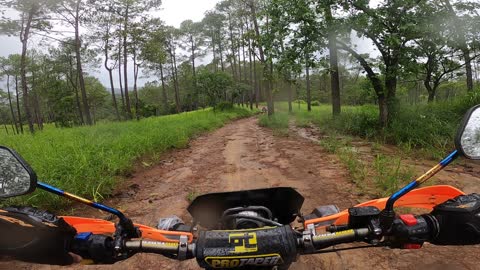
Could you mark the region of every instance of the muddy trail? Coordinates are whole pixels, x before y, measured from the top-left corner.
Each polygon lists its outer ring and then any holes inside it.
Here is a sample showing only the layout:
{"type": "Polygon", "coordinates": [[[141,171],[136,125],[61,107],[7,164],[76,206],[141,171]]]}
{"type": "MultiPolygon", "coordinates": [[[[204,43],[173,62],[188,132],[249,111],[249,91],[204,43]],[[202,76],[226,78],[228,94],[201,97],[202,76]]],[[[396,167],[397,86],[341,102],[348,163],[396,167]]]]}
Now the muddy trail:
{"type": "MultiPolygon", "coordinates": [[[[348,173],[335,155],[330,154],[309,138],[295,134],[285,137],[274,137],[272,131],[258,126],[256,117],[233,122],[214,132],[204,135],[192,141],[187,149],[177,150],[164,155],[161,164],[141,169],[119,187],[117,195],[106,202],[122,210],[136,222],[155,226],[159,218],[171,215],[177,215],[187,222],[191,221],[187,208],[190,198],[203,193],[285,186],[295,187],[306,199],[301,212],[309,213],[317,206],[327,204],[336,204],[343,210],[365,199],[357,197],[354,186],[349,180],[348,173]]],[[[292,265],[291,269],[413,269],[478,269],[478,254],[480,247],[440,247],[427,244],[420,250],[392,250],[381,248],[354,250],[300,257],[298,261],[292,265]]],[[[158,255],[138,254],[127,260],[110,266],[70,266],[77,269],[199,269],[195,260],[177,262],[158,255]]],[[[0,269],[61,269],[63,268],[14,262],[0,262],[0,269]]],[[[76,215],[105,218],[105,214],[90,209],[76,215]]]]}

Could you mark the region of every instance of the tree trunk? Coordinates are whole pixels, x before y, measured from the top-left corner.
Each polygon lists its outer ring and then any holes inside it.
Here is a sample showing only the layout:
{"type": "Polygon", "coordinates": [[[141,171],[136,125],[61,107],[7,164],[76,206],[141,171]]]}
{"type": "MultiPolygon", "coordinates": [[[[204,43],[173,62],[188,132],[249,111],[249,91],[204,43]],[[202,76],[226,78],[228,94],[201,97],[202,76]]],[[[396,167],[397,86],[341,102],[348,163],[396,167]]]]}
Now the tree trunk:
{"type": "Polygon", "coordinates": [[[470,50],[466,47],[462,49],[462,51],[465,61],[466,78],[467,82],[467,89],[470,93],[471,90],[472,92],[474,87],[473,82],[473,78],[471,61],[470,50]]]}
{"type": "MultiPolygon", "coordinates": [[[[80,98],[78,91],[78,87],[76,84],[74,88],[76,100],[79,116],[80,120],[81,120],[80,124],[83,125],[85,124],[83,116],[82,108],[80,98]]],[[[78,76],[76,79],[76,83],[78,84],[78,76]]]]}
{"type": "Polygon", "coordinates": [[[424,81],[424,85],[427,90],[428,94],[428,103],[432,103],[434,100],[435,96],[435,92],[431,85],[430,84],[430,78],[432,77],[428,73],[424,81]]]}
{"type": "Polygon", "coordinates": [[[225,70],[223,55],[223,47],[221,37],[220,31],[218,31],[218,36],[220,55],[221,69],[223,73],[225,70]]]}
{"type": "Polygon", "coordinates": [[[379,97],[378,95],[378,102],[380,114],[380,120],[381,124],[383,127],[387,126],[389,115],[388,109],[387,100],[384,95],[380,95],[379,97]]]}
{"type": "MultiPolygon", "coordinates": [[[[253,102],[255,94],[255,84],[253,80],[253,65],[252,60],[251,43],[249,38],[248,44],[248,48],[249,64],[249,73],[250,79],[249,77],[251,89],[250,94],[250,109],[253,110],[253,102]]],[[[248,27],[248,25],[246,26],[248,27]]],[[[247,29],[248,32],[248,28],[247,29]]]]}
{"type": "Polygon", "coordinates": [[[387,126],[390,121],[392,117],[395,113],[396,94],[397,82],[397,77],[398,63],[394,58],[390,63],[392,64],[386,67],[385,85],[386,95],[387,108],[388,112],[387,117],[387,126]]]}
{"type": "Polygon", "coordinates": [[[292,82],[289,81],[288,84],[288,103],[289,113],[292,113],[293,109],[292,106],[292,82]]]}
{"type": "Polygon", "coordinates": [[[234,61],[231,60],[235,59],[235,56],[230,56],[229,58],[230,66],[232,74],[232,76],[235,82],[236,81],[237,81],[236,77],[235,73],[236,75],[235,64],[234,66],[234,61]]]}
{"type": "Polygon", "coordinates": [[[254,70],[254,78],[255,96],[255,106],[258,110],[259,105],[259,101],[260,97],[259,87],[257,71],[257,62],[254,55],[253,60],[255,61],[253,62],[254,70]]]}
{"type": "Polygon", "coordinates": [[[77,66],[77,70],[82,98],[83,106],[83,110],[85,114],[86,118],[86,125],[93,125],[92,119],[90,113],[84,78],[80,52],[81,48],[81,43],[79,29],[80,28],[79,21],[80,20],[79,15],[80,4],[81,0],[77,0],[76,8],[75,21],[75,50],[77,66]]]}
{"type": "Polygon", "coordinates": [[[77,107],[78,114],[80,119],[80,125],[84,125],[84,121],[79,94],[78,93],[78,75],[74,77],[73,66],[73,61],[71,55],[69,58],[69,75],[67,75],[67,77],[69,80],[73,90],[75,91],[75,95],[77,107]],[[75,77],[75,81],[74,83],[73,79],[75,77]]]}
{"type": "Polygon", "coordinates": [[[307,109],[310,113],[311,109],[311,90],[310,73],[308,60],[307,58],[306,65],[306,86],[307,104],[307,109]]]}
{"type": "Polygon", "coordinates": [[[336,40],[336,35],[333,21],[333,17],[331,13],[331,8],[329,4],[326,8],[326,18],[330,28],[329,33],[329,39],[328,41],[330,57],[330,67],[331,81],[332,103],[332,110],[333,116],[337,116],[341,113],[340,92],[340,85],[338,63],[338,56],[336,40]]]}
{"type": "MultiPolygon", "coordinates": [[[[242,82],[242,69],[241,52],[240,47],[241,47],[239,43],[240,42],[236,42],[239,44],[237,44],[238,60],[238,73],[239,77],[238,78],[239,82],[242,82]]],[[[238,41],[240,41],[239,39],[238,41]]]]}
{"type": "Polygon", "coordinates": [[[104,65],[105,69],[108,71],[109,75],[112,99],[112,103],[114,107],[117,119],[117,121],[120,121],[120,114],[118,108],[117,101],[115,93],[113,77],[113,69],[108,66],[109,55],[108,54],[109,46],[110,32],[109,34],[110,27],[111,26],[107,25],[107,28],[105,40],[105,47],[104,52],[105,56],[104,65]]]}
{"type": "Polygon", "coordinates": [[[111,69],[107,68],[109,75],[111,91],[112,96],[112,100],[116,115],[118,121],[120,121],[121,120],[119,111],[117,102],[116,97],[114,86],[113,75],[113,69],[111,69]]]}
{"type": "Polygon", "coordinates": [[[7,89],[9,105],[12,118],[12,120],[15,126],[16,132],[18,135],[19,133],[19,131],[16,119],[12,102],[10,90],[10,76],[11,75],[7,74],[7,89]]]}
{"type": "Polygon", "coordinates": [[[194,107],[195,111],[197,108],[198,110],[199,96],[197,89],[196,73],[195,58],[196,58],[195,51],[195,46],[193,38],[193,36],[190,36],[191,48],[191,58],[192,64],[193,84],[193,91],[194,103],[194,107]]]}
{"type": "MultiPolygon", "coordinates": [[[[123,36],[119,35],[119,39],[118,56],[118,75],[120,92],[121,96],[122,106],[122,110],[126,111],[126,107],[124,94],[123,87],[121,67],[122,67],[121,57],[122,53],[122,40],[121,42],[122,37],[123,36]]],[[[121,28],[120,29],[121,31],[121,28]]]]}
{"type": "Polygon", "coordinates": [[[129,10],[129,6],[127,5],[125,14],[124,19],[124,23],[123,44],[123,49],[124,71],[124,78],[125,100],[126,106],[127,118],[130,119],[132,118],[132,113],[129,95],[128,88],[128,46],[127,42],[128,30],[129,10]]]}
{"type": "Polygon", "coordinates": [[[214,31],[212,30],[211,34],[212,46],[213,60],[214,68],[214,72],[218,72],[218,66],[216,52],[215,48],[215,44],[214,31]]]}
{"type": "MultiPolygon", "coordinates": [[[[231,15],[232,14],[228,13],[228,26],[230,39],[231,47],[231,51],[233,60],[232,67],[232,73],[234,80],[238,81],[237,80],[236,65],[237,65],[236,60],[234,44],[233,35],[233,28],[231,20],[231,15]]],[[[232,62],[232,59],[231,60],[232,62]]]]}
{"type": "Polygon", "coordinates": [[[35,75],[32,71],[32,86],[33,100],[35,115],[37,126],[39,130],[43,130],[43,119],[39,102],[39,97],[37,93],[37,90],[33,87],[35,87],[35,75]]]}
{"type": "Polygon", "coordinates": [[[177,113],[180,113],[181,111],[180,101],[179,94],[178,84],[177,69],[176,62],[175,51],[172,49],[170,49],[170,51],[172,70],[174,83],[175,97],[176,107],[177,113]]]}
{"type": "MultiPolygon", "coordinates": [[[[24,133],[23,126],[22,118],[21,114],[20,105],[20,101],[19,97],[20,97],[19,93],[18,84],[18,77],[19,76],[15,75],[15,81],[16,99],[17,107],[18,121],[21,133],[23,134],[24,133]]],[[[24,101],[25,103],[25,100],[24,101]]]]}
{"type": "Polygon", "coordinates": [[[22,17],[22,31],[20,39],[22,43],[22,50],[20,68],[21,78],[23,97],[24,107],[28,124],[29,125],[29,129],[32,134],[34,133],[34,129],[32,115],[30,108],[30,102],[29,98],[27,78],[26,74],[27,56],[27,51],[28,41],[30,33],[33,16],[38,10],[38,3],[33,2],[30,10],[29,11],[25,27],[23,24],[25,23],[25,18],[22,17]]]}
{"type": "Polygon", "coordinates": [[[241,24],[241,37],[240,37],[242,48],[243,59],[244,75],[244,81],[246,84],[247,80],[246,63],[245,43],[244,37],[244,33],[243,24],[241,24]]]}
{"type": "Polygon", "coordinates": [[[273,64],[272,59],[270,59],[269,64],[269,74],[267,82],[267,89],[266,93],[267,97],[268,115],[271,116],[273,115],[275,110],[274,107],[273,93],[272,93],[271,89],[273,89],[273,64]]]}
{"type": "Polygon", "coordinates": [[[164,110],[165,113],[168,113],[169,110],[168,101],[167,93],[165,84],[165,80],[163,72],[163,66],[164,65],[160,64],[160,72],[161,78],[162,90],[162,94],[164,110]]]}
{"type": "Polygon", "coordinates": [[[134,86],[135,104],[135,114],[137,121],[140,120],[139,109],[139,102],[138,93],[137,84],[139,69],[140,65],[138,64],[137,63],[137,56],[135,48],[133,51],[133,56],[134,74],[134,86]]]}

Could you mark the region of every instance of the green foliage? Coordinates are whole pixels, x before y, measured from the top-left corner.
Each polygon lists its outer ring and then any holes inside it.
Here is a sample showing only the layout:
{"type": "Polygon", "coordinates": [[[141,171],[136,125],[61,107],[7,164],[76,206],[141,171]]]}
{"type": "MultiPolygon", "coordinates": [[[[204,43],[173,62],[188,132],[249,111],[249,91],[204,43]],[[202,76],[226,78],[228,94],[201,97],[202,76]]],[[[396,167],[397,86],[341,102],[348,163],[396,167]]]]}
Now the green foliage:
{"type": "MultiPolygon", "coordinates": [[[[66,129],[57,129],[47,126],[44,131],[33,135],[8,136],[0,133],[0,139],[3,145],[10,147],[18,151],[32,166],[37,173],[40,180],[76,194],[90,198],[93,194],[96,198],[110,194],[118,180],[131,172],[135,161],[147,156],[153,155],[157,156],[168,149],[186,147],[190,138],[196,134],[218,128],[228,121],[236,118],[249,116],[250,112],[244,109],[235,108],[221,113],[214,113],[211,109],[180,114],[119,123],[112,123],[98,124],[93,127],[82,127],[66,129]]],[[[57,208],[67,202],[61,197],[50,195],[43,191],[39,190],[32,195],[22,197],[14,201],[7,201],[6,203],[19,203],[52,208],[57,208]]]]}
{"type": "Polygon", "coordinates": [[[298,99],[299,100],[294,100],[293,103],[296,104],[307,104],[306,101],[298,99]]]}
{"type": "Polygon", "coordinates": [[[225,94],[227,90],[233,85],[233,81],[231,77],[227,73],[223,72],[212,72],[206,69],[202,69],[197,76],[197,86],[201,93],[202,93],[206,96],[208,100],[206,105],[215,107],[217,103],[224,99],[225,94]]]}
{"type": "Polygon", "coordinates": [[[218,103],[215,107],[215,110],[226,111],[224,110],[229,110],[233,108],[233,104],[229,102],[222,102],[218,103]]]}

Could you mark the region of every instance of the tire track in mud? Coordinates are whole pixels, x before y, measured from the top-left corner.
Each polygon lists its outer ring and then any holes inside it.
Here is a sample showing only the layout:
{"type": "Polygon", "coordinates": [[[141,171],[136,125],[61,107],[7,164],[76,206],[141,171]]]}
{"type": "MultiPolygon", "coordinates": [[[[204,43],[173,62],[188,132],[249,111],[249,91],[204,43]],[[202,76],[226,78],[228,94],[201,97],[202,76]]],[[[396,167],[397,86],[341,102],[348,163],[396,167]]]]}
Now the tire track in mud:
{"type": "MultiPolygon", "coordinates": [[[[355,186],[348,181],[348,174],[335,156],[327,153],[319,145],[299,136],[281,137],[274,137],[272,131],[258,126],[256,117],[233,122],[216,131],[202,136],[192,141],[187,149],[173,151],[164,155],[161,164],[140,170],[118,188],[118,196],[109,200],[107,203],[122,210],[136,222],[152,226],[156,225],[158,218],[176,214],[187,222],[192,221],[186,209],[189,203],[188,198],[196,194],[270,187],[289,186],[296,188],[305,198],[302,213],[309,213],[317,206],[327,204],[337,204],[342,210],[360,202],[354,193],[355,186]]],[[[476,247],[436,247],[429,245],[425,249],[411,251],[407,250],[364,249],[317,255],[302,256],[290,269],[410,269],[414,266],[425,269],[477,269],[477,254],[480,249],[476,247]]],[[[137,254],[128,260],[107,266],[86,266],[76,265],[70,267],[79,269],[199,269],[195,261],[177,262],[159,255],[137,254]]],[[[61,269],[61,267],[44,266],[15,262],[0,262],[0,269],[61,269]]],[[[89,209],[85,209],[76,215],[106,217],[102,213],[89,209]]]]}

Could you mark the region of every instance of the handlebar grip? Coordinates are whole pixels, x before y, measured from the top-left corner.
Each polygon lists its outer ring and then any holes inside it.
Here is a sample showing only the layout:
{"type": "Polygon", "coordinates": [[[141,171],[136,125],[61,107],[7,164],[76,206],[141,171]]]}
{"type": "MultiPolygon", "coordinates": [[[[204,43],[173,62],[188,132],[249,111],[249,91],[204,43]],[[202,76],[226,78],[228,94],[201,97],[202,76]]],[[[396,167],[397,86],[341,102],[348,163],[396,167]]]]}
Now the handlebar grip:
{"type": "Polygon", "coordinates": [[[113,238],[108,236],[102,235],[97,235],[90,233],[79,233],[75,238],[72,246],[71,247],[71,252],[81,256],[84,259],[88,259],[92,260],[96,263],[105,264],[110,264],[114,263],[119,260],[115,257],[114,248],[113,250],[114,242],[113,238]]]}
{"type": "Polygon", "coordinates": [[[368,236],[370,232],[368,228],[361,228],[357,229],[353,229],[326,234],[312,236],[312,240],[313,244],[316,249],[320,249],[324,248],[338,244],[347,243],[357,241],[362,241],[368,236]]]}
{"type": "Polygon", "coordinates": [[[415,249],[421,248],[424,242],[431,241],[435,238],[439,231],[438,228],[438,221],[430,215],[426,215],[416,216],[410,214],[406,215],[400,215],[394,220],[391,233],[388,237],[389,246],[392,248],[415,249]]]}

